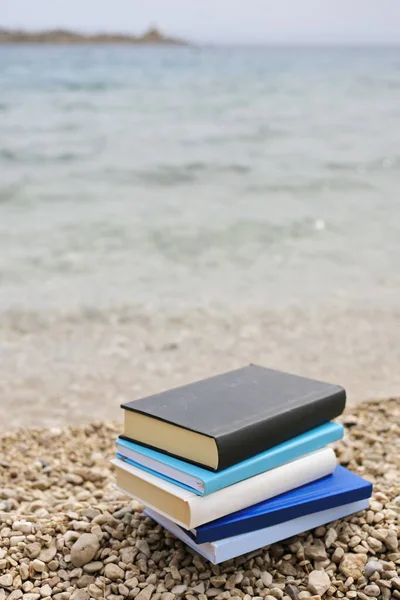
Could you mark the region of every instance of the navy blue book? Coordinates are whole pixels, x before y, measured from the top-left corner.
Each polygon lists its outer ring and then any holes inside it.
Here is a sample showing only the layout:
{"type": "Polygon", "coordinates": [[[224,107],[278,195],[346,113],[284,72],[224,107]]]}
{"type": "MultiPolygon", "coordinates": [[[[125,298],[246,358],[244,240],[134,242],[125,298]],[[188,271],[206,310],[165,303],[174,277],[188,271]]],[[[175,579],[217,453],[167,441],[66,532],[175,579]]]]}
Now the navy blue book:
{"type": "Polygon", "coordinates": [[[183,530],[198,544],[215,541],[265,528],[307,515],[363,500],[369,498],[372,493],[372,484],[342,467],[338,465],[333,474],[293,490],[205,524],[189,531],[183,530]]]}

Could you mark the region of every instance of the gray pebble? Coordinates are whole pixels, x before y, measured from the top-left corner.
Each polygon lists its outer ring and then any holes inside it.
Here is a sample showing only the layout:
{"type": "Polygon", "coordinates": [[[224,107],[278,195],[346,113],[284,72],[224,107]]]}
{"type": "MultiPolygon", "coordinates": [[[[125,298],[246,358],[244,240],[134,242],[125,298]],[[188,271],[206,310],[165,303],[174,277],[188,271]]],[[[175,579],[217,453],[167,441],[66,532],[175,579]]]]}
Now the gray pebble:
{"type": "Polygon", "coordinates": [[[84,533],[76,540],[71,549],[71,561],[74,566],[80,567],[88,563],[93,559],[99,548],[99,540],[94,534],[90,533],[84,533]]]}
{"type": "Polygon", "coordinates": [[[83,566],[83,571],[90,574],[100,571],[103,567],[103,563],[100,561],[94,561],[89,563],[88,563],[83,566]]]}
{"type": "Polygon", "coordinates": [[[373,584],[372,584],[365,586],[364,590],[363,590],[366,595],[369,596],[377,598],[380,594],[380,589],[377,585],[373,584]]]}
{"type": "Polygon", "coordinates": [[[373,573],[378,572],[376,573],[381,573],[383,569],[382,565],[377,561],[373,560],[367,562],[364,568],[364,575],[368,578],[370,578],[373,573]]]}

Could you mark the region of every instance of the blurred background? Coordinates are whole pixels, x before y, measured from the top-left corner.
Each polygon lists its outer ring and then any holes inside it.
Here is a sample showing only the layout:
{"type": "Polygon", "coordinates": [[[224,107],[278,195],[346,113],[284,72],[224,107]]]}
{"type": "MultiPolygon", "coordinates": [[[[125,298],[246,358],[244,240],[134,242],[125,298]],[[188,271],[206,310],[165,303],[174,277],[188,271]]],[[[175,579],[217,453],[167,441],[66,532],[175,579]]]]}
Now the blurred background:
{"type": "Polygon", "coordinates": [[[91,0],[36,0],[34,13],[29,0],[0,0],[0,255],[0,384],[1,428],[47,426],[118,417],[119,403],[252,362],[345,385],[351,403],[398,393],[400,389],[400,6],[395,0],[270,2],[149,0],[145,3],[115,0],[102,6],[91,0]],[[89,33],[139,35],[152,28],[141,41],[76,39],[89,33]],[[55,30],[44,44],[31,36],[38,31],[55,30]],[[164,35],[186,43],[171,43],[164,35]],[[68,31],[78,32],[71,41],[68,31]]]}

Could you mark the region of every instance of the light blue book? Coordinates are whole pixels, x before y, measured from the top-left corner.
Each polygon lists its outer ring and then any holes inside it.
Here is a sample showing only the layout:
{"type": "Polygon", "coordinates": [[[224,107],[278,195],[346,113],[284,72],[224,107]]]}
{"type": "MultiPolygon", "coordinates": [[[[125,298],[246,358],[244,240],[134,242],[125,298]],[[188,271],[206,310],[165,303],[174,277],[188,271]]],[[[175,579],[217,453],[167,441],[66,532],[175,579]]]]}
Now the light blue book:
{"type": "Polygon", "coordinates": [[[344,517],[367,509],[369,505],[369,499],[365,499],[306,515],[272,526],[212,542],[198,544],[177,524],[153,510],[146,507],[145,514],[170,532],[208,560],[215,564],[223,562],[273,543],[281,541],[344,517]]]}
{"type": "Polygon", "coordinates": [[[337,423],[329,422],[243,461],[224,470],[213,472],[127,440],[118,437],[117,443],[117,457],[135,466],[200,495],[206,495],[287,463],[324,447],[329,444],[342,438],[344,431],[343,426],[337,423]]]}

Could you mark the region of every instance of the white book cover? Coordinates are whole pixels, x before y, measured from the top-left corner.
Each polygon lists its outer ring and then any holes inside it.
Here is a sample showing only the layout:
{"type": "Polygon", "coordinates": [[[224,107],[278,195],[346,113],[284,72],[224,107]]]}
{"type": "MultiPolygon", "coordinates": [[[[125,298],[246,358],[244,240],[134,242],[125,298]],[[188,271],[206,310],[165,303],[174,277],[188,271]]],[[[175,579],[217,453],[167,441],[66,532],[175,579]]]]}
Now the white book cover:
{"type": "Polygon", "coordinates": [[[294,519],[287,522],[233,537],[209,543],[197,544],[175,523],[150,509],[145,509],[145,514],[208,560],[215,564],[228,560],[276,542],[281,541],[344,517],[367,509],[370,501],[366,499],[294,519]]]}
{"type": "Polygon", "coordinates": [[[205,496],[199,496],[194,493],[119,459],[115,459],[111,461],[117,468],[126,472],[177,499],[182,503],[182,515],[188,514],[187,521],[170,515],[164,509],[164,502],[151,503],[148,498],[137,495],[134,490],[129,491],[119,488],[124,492],[138,500],[143,504],[172,520],[186,529],[191,529],[224,516],[299,487],[333,473],[336,466],[336,459],[334,451],[330,448],[324,448],[276,468],[265,472],[205,496]]]}

